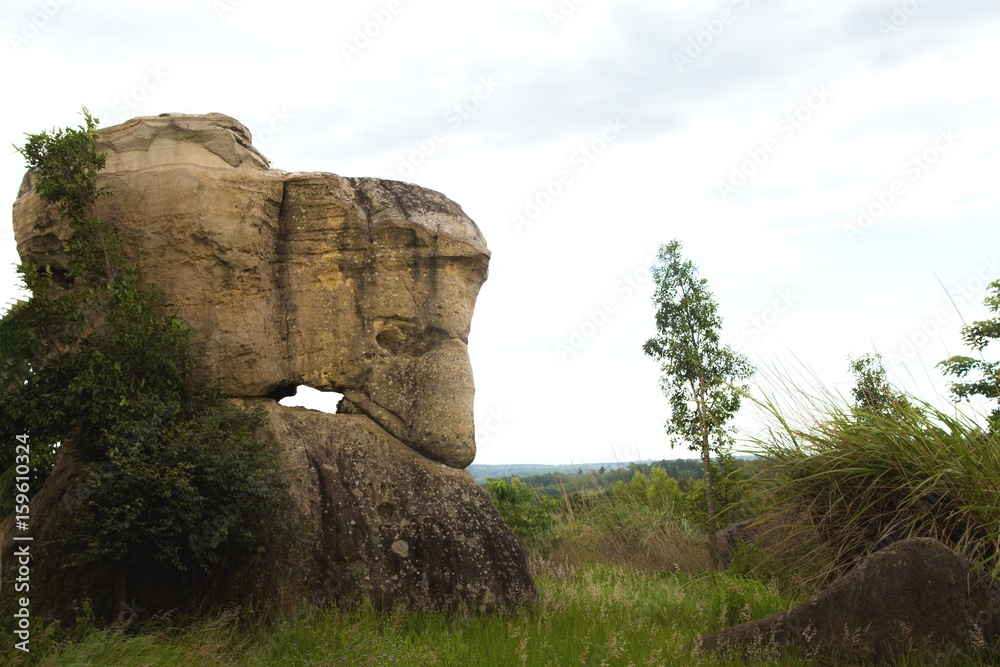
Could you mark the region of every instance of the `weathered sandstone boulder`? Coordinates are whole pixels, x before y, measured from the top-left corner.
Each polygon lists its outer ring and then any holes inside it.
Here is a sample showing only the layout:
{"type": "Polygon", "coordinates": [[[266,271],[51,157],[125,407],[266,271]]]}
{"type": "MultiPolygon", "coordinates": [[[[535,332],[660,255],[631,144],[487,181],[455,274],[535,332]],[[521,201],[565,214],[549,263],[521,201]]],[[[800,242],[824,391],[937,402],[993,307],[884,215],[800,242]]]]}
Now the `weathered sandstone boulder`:
{"type": "MultiPolygon", "coordinates": [[[[536,597],[523,551],[486,494],[464,469],[474,459],[473,382],[466,344],[477,294],[487,275],[489,252],[477,225],[444,195],[405,183],[273,170],[252,146],[247,129],[226,115],[142,117],[99,132],[100,149],[107,152],[107,165],[98,178],[112,193],[99,201],[97,214],[115,225],[127,255],[138,264],[143,281],[158,290],[167,309],[178,313],[192,328],[197,385],[204,387],[219,384],[230,397],[266,408],[268,436],[277,444],[292,475],[293,513],[305,529],[276,548],[267,571],[232,571],[214,583],[222,599],[266,600],[286,609],[306,600],[320,604],[351,602],[363,595],[382,605],[409,604],[489,609],[523,605],[536,597]],[[342,393],[362,414],[327,414],[277,404],[301,384],[342,393]]],[[[68,226],[35,195],[29,173],[14,205],[15,238],[23,261],[49,265],[65,277],[68,226]]],[[[64,450],[48,481],[31,501],[40,542],[61,512],[71,512],[81,471],[64,450]]],[[[99,571],[69,578],[42,562],[37,601],[79,599],[106,585],[99,571]]],[[[140,599],[171,601],[170,585],[133,576],[140,599]]],[[[5,557],[12,550],[10,519],[0,526],[5,557]]]]}
{"type": "Polygon", "coordinates": [[[411,602],[423,606],[464,606],[472,610],[512,607],[532,601],[535,594],[521,547],[500,517],[487,493],[464,472],[430,460],[407,448],[364,415],[331,415],[300,408],[288,408],[258,398],[268,412],[268,434],[284,448],[295,475],[292,492],[297,511],[306,518],[306,525],[320,526],[311,549],[283,549],[288,554],[287,573],[265,574],[259,583],[263,594],[309,600],[319,605],[345,600],[362,593],[382,607],[411,602]]]}
{"type": "MultiPolygon", "coordinates": [[[[479,229],[456,204],[436,192],[401,182],[347,178],[325,173],[288,173],[268,168],[267,160],[252,147],[248,130],[228,115],[140,117],[100,132],[100,150],[107,152],[107,164],[99,179],[113,194],[99,200],[98,215],[115,224],[130,258],[138,263],[143,278],[160,290],[166,307],[177,312],[194,330],[193,353],[202,387],[221,381],[228,395],[244,397],[278,395],[299,384],[340,392],[394,436],[428,457],[462,469],[474,459],[473,380],[466,347],[474,304],[487,273],[489,252],[479,229]]],[[[14,205],[15,236],[22,260],[65,270],[67,259],[62,249],[71,232],[52,210],[44,210],[28,174],[14,205]]]]}
{"type": "Polygon", "coordinates": [[[937,660],[972,653],[994,645],[1000,637],[1000,586],[970,562],[931,538],[910,538],[880,550],[814,598],[786,612],[703,635],[698,642],[702,649],[745,654],[748,658],[795,645],[812,655],[845,664],[891,659],[912,650],[926,659],[937,660]]]}

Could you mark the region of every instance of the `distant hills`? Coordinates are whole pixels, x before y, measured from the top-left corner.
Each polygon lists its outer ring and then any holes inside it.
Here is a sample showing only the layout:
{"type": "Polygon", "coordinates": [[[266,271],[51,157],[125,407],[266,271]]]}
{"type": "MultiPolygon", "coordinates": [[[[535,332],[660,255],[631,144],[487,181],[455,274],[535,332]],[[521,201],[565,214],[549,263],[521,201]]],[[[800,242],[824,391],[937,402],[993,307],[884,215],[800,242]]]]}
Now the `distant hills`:
{"type": "MultiPolygon", "coordinates": [[[[568,475],[574,475],[581,472],[598,471],[602,468],[609,470],[620,468],[627,468],[632,462],[627,461],[621,462],[614,462],[555,465],[537,464],[471,464],[467,469],[478,482],[482,483],[488,478],[497,478],[513,476],[524,478],[552,473],[560,473],[568,475]]],[[[653,463],[652,460],[637,463],[653,463]]]]}
{"type": "MultiPolygon", "coordinates": [[[[701,464],[697,458],[676,459],[675,465],[667,465],[669,461],[654,459],[635,461],[622,461],[557,465],[537,464],[470,464],[467,469],[477,482],[484,484],[487,478],[498,478],[516,476],[522,479],[554,473],[559,473],[570,476],[589,472],[610,471],[622,468],[628,468],[633,465],[657,465],[663,467],[673,476],[677,477],[677,464],[682,468],[687,468],[690,462],[695,462],[698,468],[701,464]]],[[[735,458],[739,460],[750,461],[756,457],[745,454],[738,454],[735,458]]]]}

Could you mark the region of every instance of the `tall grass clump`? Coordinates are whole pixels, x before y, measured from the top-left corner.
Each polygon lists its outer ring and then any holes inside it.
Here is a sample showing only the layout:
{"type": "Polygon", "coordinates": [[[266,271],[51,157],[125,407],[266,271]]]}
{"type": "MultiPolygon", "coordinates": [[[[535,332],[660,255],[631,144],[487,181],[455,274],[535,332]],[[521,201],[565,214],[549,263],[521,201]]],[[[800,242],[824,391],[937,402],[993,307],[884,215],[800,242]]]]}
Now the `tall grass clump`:
{"type": "Polygon", "coordinates": [[[710,563],[704,527],[686,513],[677,484],[661,470],[654,470],[652,483],[639,472],[629,485],[620,482],[610,489],[602,489],[597,474],[590,474],[589,489],[565,492],[559,500],[540,494],[515,477],[508,480],[487,480],[487,489],[501,516],[526,549],[534,571],[548,570],[544,560],[572,567],[602,564],[617,564],[628,568],[655,571],[689,571],[707,568],[710,563]]]}
{"type": "Polygon", "coordinates": [[[673,503],[652,504],[630,495],[598,494],[565,518],[560,528],[560,545],[555,557],[575,565],[612,563],[632,568],[654,571],[690,571],[708,568],[710,564],[704,529],[679,512],[673,503]]]}
{"type": "Polygon", "coordinates": [[[996,575],[1000,574],[1000,437],[986,433],[972,417],[948,411],[901,394],[886,410],[864,410],[826,392],[818,396],[800,393],[797,399],[809,409],[810,417],[795,425],[770,397],[759,403],[770,418],[767,436],[756,439],[763,465],[756,479],[760,493],[776,515],[783,517],[773,552],[785,555],[792,570],[809,571],[818,586],[842,574],[876,550],[907,537],[934,537],[996,575]]]}

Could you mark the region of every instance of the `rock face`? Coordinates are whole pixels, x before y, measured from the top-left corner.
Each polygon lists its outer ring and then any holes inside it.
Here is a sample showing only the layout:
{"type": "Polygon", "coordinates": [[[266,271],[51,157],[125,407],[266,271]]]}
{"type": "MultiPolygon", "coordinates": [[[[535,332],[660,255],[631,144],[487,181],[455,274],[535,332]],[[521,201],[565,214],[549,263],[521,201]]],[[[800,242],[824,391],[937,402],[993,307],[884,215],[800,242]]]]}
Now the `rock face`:
{"type": "MultiPolygon", "coordinates": [[[[248,129],[226,115],[142,117],[99,132],[99,146],[108,156],[98,184],[111,187],[111,196],[99,199],[97,215],[115,225],[127,255],[138,264],[143,281],[157,289],[167,310],[176,312],[192,327],[196,382],[201,388],[220,383],[228,396],[266,406],[270,437],[279,445],[294,476],[292,494],[308,535],[284,551],[285,565],[250,577],[261,596],[326,603],[351,600],[361,592],[381,603],[444,604],[474,608],[513,607],[535,599],[523,551],[484,492],[464,469],[474,458],[473,382],[466,344],[477,294],[487,275],[489,252],[477,225],[444,195],[405,183],[273,170],[252,146],[248,129]],[[276,404],[299,384],[341,392],[362,414],[325,414],[276,404]]],[[[35,195],[29,173],[14,205],[15,234],[21,259],[66,271],[69,227],[35,195]]],[[[45,485],[32,506],[66,496],[68,490],[45,485]]],[[[52,473],[53,483],[71,484],[74,475],[52,473]]]]}
{"type": "Polygon", "coordinates": [[[532,600],[535,594],[521,547],[498,515],[487,493],[477,484],[471,483],[469,474],[431,461],[406,447],[363,415],[331,415],[299,408],[284,408],[264,399],[271,437],[282,445],[296,476],[292,492],[298,510],[306,517],[306,525],[320,526],[313,550],[286,550],[290,560],[284,568],[294,576],[265,574],[261,585],[267,595],[288,595],[322,605],[344,600],[362,592],[382,607],[400,604],[464,606],[476,611],[513,606],[532,600]]]}
{"type": "Polygon", "coordinates": [[[749,657],[771,649],[783,650],[792,645],[801,646],[807,653],[840,661],[844,664],[888,659],[912,650],[926,658],[937,659],[984,649],[1000,638],[1000,586],[966,559],[956,554],[938,541],[928,538],[911,538],[882,549],[814,598],[789,611],[701,636],[700,644],[703,649],[744,653],[749,657]]]}
{"type": "MultiPolygon", "coordinates": [[[[202,387],[221,381],[229,396],[266,397],[300,384],[340,392],[390,433],[425,456],[462,469],[474,459],[473,382],[466,346],[475,300],[487,274],[489,252],[479,229],[457,205],[438,193],[404,183],[313,173],[295,174],[269,169],[265,158],[252,147],[248,130],[229,116],[211,115],[138,118],[100,132],[100,149],[108,154],[100,180],[113,194],[98,201],[98,216],[116,225],[130,259],[138,263],[143,277],[161,292],[166,309],[175,310],[194,330],[193,353],[202,387]]],[[[39,202],[29,174],[14,205],[15,236],[22,260],[67,269],[63,246],[71,230],[39,202]]]]}

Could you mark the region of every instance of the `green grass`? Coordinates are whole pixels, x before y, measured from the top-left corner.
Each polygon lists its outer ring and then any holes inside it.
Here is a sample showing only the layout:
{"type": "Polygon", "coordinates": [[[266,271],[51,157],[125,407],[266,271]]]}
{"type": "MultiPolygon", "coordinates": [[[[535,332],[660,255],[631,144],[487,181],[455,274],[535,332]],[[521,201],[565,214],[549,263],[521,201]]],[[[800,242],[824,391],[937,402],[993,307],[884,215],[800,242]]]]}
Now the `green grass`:
{"type": "Polygon", "coordinates": [[[786,515],[776,551],[797,556],[781,566],[788,571],[811,569],[819,587],[848,570],[875,551],[897,540],[913,536],[936,538],[998,577],[1000,568],[1000,434],[987,434],[974,419],[955,412],[946,412],[911,397],[899,401],[885,414],[860,412],[827,393],[810,396],[799,389],[799,399],[808,402],[809,421],[793,425],[772,403],[764,405],[775,421],[767,439],[760,442],[761,472],[754,481],[762,504],[786,515]]]}
{"type": "MultiPolygon", "coordinates": [[[[224,618],[201,622],[184,629],[146,628],[140,633],[92,631],[74,639],[49,645],[44,657],[36,644],[28,660],[15,656],[4,665],[149,667],[282,666],[533,667],[585,666],[634,667],[738,665],[751,664],[739,659],[727,661],[715,656],[692,653],[691,643],[699,634],[784,610],[799,602],[780,593],[775,586],[756,579],[724,573],[653,573],[611,565],[558,570],[552,565],[537,577],[541,599],[536,607],[516,615],[475,616],[430,612],[380,613],[368,608],[351,611],[310,611],[264,628],[224,618]]],[[[782,658],[765,653],[755,656],[754,665],[810,665],[817,664],[793,653],[782,658]]],[[[963,660],[954,664],[984,666],[994,663],[963,660]]],[[[902,659],[897,665],[920,664],[902,659]]]]}
{"type": "Polygon", "coordinates": [[[659,507],[647,504],[628,496],[618,498],[603,495],[586,507],[564,517],[556,532],[551,556],[552,560],[580,565],[608,563],[653,571],[696,571],[708,569],[710,562],[705,531],[677,511],[672,504],[659,507]]]}
{"type": "Polygon", "coordinates": [[[161,665],[193,667],[204,665],[345,665],[469,666],[654,665],[719,664],[710,659],[693,662],[689,644],[700,633],[783,610],[796,603],[758,580],[723,574],[652,573],[615,566],[596,566],[559,570],[552,566],[538,577],[540,600],[536,607],[517,615],[478,616],[428,612],[379,613],[365,608],[350,612],[314,611],[265,629],[242,627],[224,619],[201,623],[186,630],[148,629],[135,637],[122,632],[96,631],[56,647],[48,656],[30,661],[40,665],[161,665]]]}

